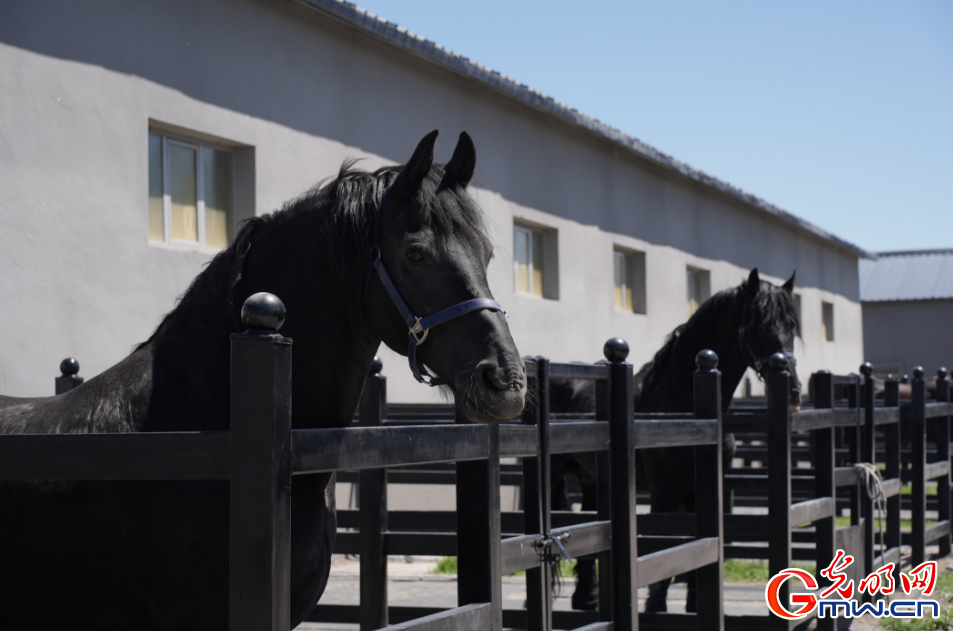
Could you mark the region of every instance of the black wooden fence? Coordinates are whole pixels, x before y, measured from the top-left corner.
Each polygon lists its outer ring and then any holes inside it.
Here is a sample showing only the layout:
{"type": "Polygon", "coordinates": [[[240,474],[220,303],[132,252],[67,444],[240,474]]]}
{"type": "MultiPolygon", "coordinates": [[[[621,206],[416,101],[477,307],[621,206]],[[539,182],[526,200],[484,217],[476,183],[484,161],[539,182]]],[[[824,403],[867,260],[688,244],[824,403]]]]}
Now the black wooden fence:
{"type": "MultiPolygon", "coordinates": [[[[0,479],[153,480],[223,479],[230,481],[230,630],[289,629],[290,476],[359,469],[363,477],[362,599],[368,604],[361,627],[425,631],[501,629],[512,624],[503,618],[501,579],[506,574],[526,570],[528,605],[521,626],[531,629],[552,629],[551,566],[566,555],[599,554],[604,592],[596,618],[576,631],[639,629],[637,588],[693,569],[699,573],[698,613],[691,616],[691,628],[723,629],[720,445],[720,375],[714,353],[701,353],[695,380],[696,413],[633,418],[633,374],[624,340],[609,340],[604,350],[609,364],[553,364],[541,357],[526,363],[537,405],[527,407],[519,423],[381,426],[385,403],[383,376],[373,374],[361,405],[361,427],[291,430],[291,340],[278,335],[276,327],[232,336],[231,426],[228,432],[199,432],[112,434],[0,435],[0,479]],[[454,551],[458,559],[458,607],[387,626],[385,554],[399,551],[401,535],[387,532],[381,472],[388,467],[456,462],[457,507],[454,551]],[[692,536],[673,544],[637,536],[635,449],[678,445],[695,446],[699,500],[692,536]],[[581,451],[598,452],[601,471],[598,519],[555,528],[549,511],[549,455],[581,451]],[[549,423],[548,386],[550,376],[595,380],[599,404],[595,418],[549,423]],[[501,537],[500,456],[522,457],[526,491],[522,536],[501,537]],[[639,557],[639,545],[653,549],[639,557]]],[[[277,301],[247,305],[243,313],[275,307],[277,301]]],[[[273,313],[244,323],[276,321],[273,313]]]]}
{"type": "MultiPolygon", "coordinates": [[[[695,413],[650,415],[633,419],[632,366],[623,362],[629,350],[622,340],[610,340],[605,349],[609,364],[558,364],[541,357],[526,359],[530,401],[518,425],[499,425],[500,455],[521,458],[524,511],[503,513],[499,509],[499,461],[494,461],[496,488],[489,515],[503,533],[525,533],[504,535],[500,547],[501,562],[492,579],[495,586],[504,575],[526,569],[527,610],[498,610],[503,627],[532,629],[577,628],[587,629],[634,628],[639,624],[637,589],[659,580],[699,568],[698,613],[688,616],[642,615],[642,628],[668,628],[676,617],[684,628],[723,629],[722,592],[720,440],[720,377],[713,352],[701,353],[695,380],[695,413]],[[697,482],[703,498],[691,520],[693,533],[689,536],[635,535],[644,516],[635,517],[635,449],[695,445],[697,482]],[[586,513],[551,512],[549,455],[595,451],[599,470],[597,511],[586,513]],[[598,612],[552,612],[552,565],[567,553],[573,556],[598,554],[601,589],[598,612]],[[590,379],[596,382],[597,406],[595,415],[550,418],[548,389],[550,378],[590,379]]],[[[318,605],[310,621],[359,622],[363,631],[440,612],[436,608],[388,607],[386,587],[387,554],[458,555],[460,602],[466,601],[463,564],[470,537],[459,529],[468,519],[487,519],[466,506],[471,495],[457,463],[457,512],[386,511],[386,471],[361,471],[359,481],[360,511],[339,511],[340,527],[359,527],[359,532],[340,532],[335,552],[361,554],[360,606],[318,605]]],[[[385,398],[386,382],[378,364],[367,380],[358,418],[361,427],[387,427],[385,398]]],[[[433,423],[440,414],[421,414],[421,422],[433,423]]],[[[393,429],[415,422],[404,415],[393,429]]],[[[484,572],[477,583],[488,580],[484,572]]]]}
{"type": "MultiPolygon", "coordinates": [[[[950,532],[949,493],[937,492],[938,520],[926,527],[926,481],[937,478],[939,489],[949,489],[949,415],[953,413],[945,371],[940,370],[935,401],[926,402],[922,370],[915,372],[913,402],[900,405],[897,381],[887,381],[885,397],[878,402],[869,364],[862,367],[863,376],[836,376],[822,371],[812,377],[813,404],[792,415],[787,406],[788,379],[783,358],[778,357],[767,376],[767,397],[759,403],[731,408],[724,421],[724,429],[760,446],[741,448],[742,459],[759,461],[766,467],[731,469],[726,477],[726,488],[758,498],[768,515],[723,514],[725,558],[767,559],[772,575],[798,561],[814,561],[819,570],[830,563],[838,547],[856,556],[851,576],[858,579],[887,563],[918,565],[925,557],[926,545],[938,541],[941,554],[949,553],[950,532]],[[874,503],[863,485],[863,474],[853,464],[863,462],[881,463],[886,506],[882,540],[874,518],[874,503]],[[913,512],[912,532],[900,534],[901,452],[908,453],[909,470],[903,479],[924,481],[913,485],[904,508],[913,512]],[[936,423],[937,445],[933,453],[916,444],[925,441],[927,421],[936,423]],[[837,506],[850,509],[850,526],[836,527],[837,506]],[[901,443],[900,419],[911,421],[913,441],[901,443]],[[901,543],[910,547],[910,556],[901,559],[901,543]],[[810,468],[798,467],[798,461],[809,461],[810,468]]],[[[368,548],[395,554],[453,555],[456,548],[451,515],[381,510],[384,519],[368,525],[357,520],[367,506],[361,478],[361,511],[341,511],[341,527],[360,527],[360,533],[343,533],[338,552],[365,554],[368,548]]],[[[648,514],[637,517],[639,552],[663,549],[695,535],[696,515],[648,514]]],[[[728,629],[782,628],[786,621],[763,617],[726,617],[728,629]]],[[[316,610],[313,620],[359,621],[356,607],[323,605],[316,610]]],[[[643,614],[642,628],[697,628],[692,616],[666,616],[664,620],[643,614]]],[[[454,478],[444,472],[406,470],[390,481],[430,483],[454,478]]],[[[554,611],[555,628],[570,628],[594,619],[595,613],[554,611]]],[[[387,601],[378,588],[362,590],[361,611],[383,612],[387,601]]],[[[598,516],[591,512],[552,512],[552,523],[566,526],[598,516]]],[[[447,414],[447,408],[418,406],[410,415],[432,423],[447,414]]],[[[515,532],[523,526],[521,513],[502,513],[503,532],[515,532]]],[[[384,552],[378,552],[372,571],[362,566],[362,576],[386,576],[384,552]]],[[[408,413],[397,405],[399,420],[386,420],[382,405],[374,423],[408,423],[408,413]]],[[[504,612],[505,626],[526,627],[521,612],[504,612]]],[[[371,497],[385,501],[386,477],[380,477],[371,497]]],[[[392,620],[413,616],[420,610],[391,608],[392,620]]],[[[523,483],[533,490],[538,484],[528,478],[523,483]]],[[[526,496],[527,508],[538,500],[530,498],[531,489],[526,496]]],[[[519,475],[512,471],[510,483],[519,483],[519,475]]],[[[820,629],[833,624],[829,620],[820,620],[820,629]]]]}
{"type": "MultiPolygon", "coordinates": [[[[607,364],[558,364],[539,357],[526,361],[533,401],[516,424],[387,424],[386,381],[378,368],[369,376],[360,407],[359,428],[292,430],[290,425],[291,341],[273,331],[253,330],[232,337],[231,431],[148,434],[0,435],[0,480],[228,479],[231,487],[230,629],[288,629],[291,475],[360,470],[361,509],[357,533],[342,533],[337,551],[361,554],[361,608],[318,606],[314,619],[360,622],[362,630],[547,629],[741,629],[790,628],[789,622],[773,617],[726,618],[723,614],[722,558],[767,558],[772,575],[806,557],[825,568],[837,546],[856,552],[860,573],[900,557],[901,417],[911,421],[910,463],[912,528],[909,538],[914,566],[924,558],[926,544],[939,540],[941,552],[950,551],[949,417],[953,412],[945,373],[937,383],[937,401],[926,402],[922,369],[914,373],[912,402],[900,406],[896,382],[888,382],[882,405],[875,400],[872,373],[866,365],[862,381],[815,374],[813,407],[791,415],[787,401],[789,375],[783,355],[774,356],[766,373],[766,405],[732,410],[721,420],[720,378],[713,353],[700,353],[695,378],[695,414],[633,415],[632,366],[625,362],[628,349],[620,339],[606,343],[607,364]],[[697,513],[636,515],[635,449],[695,445],[697,513]],[[387,607],[386,555],[435,554],[458,556],[458,607],[446,611],[387,607]],[[386,469],[455,462],[456,511],[449,515],[429,515],[425,528],[418,516],[386,511],[386,469]],[[598,509],[593,513],[552,513],[549,504],[549,455],[576,452],[598,452],[598,509]],[[722,515],[721,429],[764,438],[764,470],[729,474],[726,483],[736,492],[762,492],[767,499],[768,515],[722,515]],[[552,564],[566,555],[599,555],[600,599],[598,612],[552,612],[552,564]],[[698,576],[698,614],[638,614],[637,588],[695,569],[698,576]],[[595,416],[554,420],[548,409],[549,378],[589,378],[598,384],[595,416]],[[884,539],[875,533],[872,504],[852,463],[874,461],[877,430],[882,427],[887,512],[884,539]],[[525,511],[505,515],[500,509],[500,457],[521,457],[525,511]],[[501,577],[526,569],[527,610],[503,611],[501,577]],[[926,480],[939,479],[938,523],[926,527],[926,480]],[[835,525],[838,488],[848,488],[852,525],[838,530],[835,525]],[[803,437],[811,447],[812,469],[791,468],[803,437]],[[926,422],[937,423],[936,462],[927,461],[926,422]],[[836,388],[846,385],[851,394],[845,408],[834,398],[836,388]],[[846,449],[838,461],[838,435],[847,432],[846,449]]],[[[58,393],[80,382],[72,363],[57,382],[58,393]]],[[[830,620],[819,620],[820,628],[833,628],[830,620]]]]}

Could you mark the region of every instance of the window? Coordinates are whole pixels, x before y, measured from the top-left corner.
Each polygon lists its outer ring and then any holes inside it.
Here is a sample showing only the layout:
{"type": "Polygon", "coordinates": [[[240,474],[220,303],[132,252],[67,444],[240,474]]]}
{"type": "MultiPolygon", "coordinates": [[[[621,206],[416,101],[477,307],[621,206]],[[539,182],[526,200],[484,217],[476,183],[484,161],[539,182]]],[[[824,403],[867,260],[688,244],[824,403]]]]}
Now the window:
{"type": "Polygon", "coordinates": [[[514,248],[514,257],[516,280],[516,291],[538,297],[543,297],[543,245],[541,232],[518,226],[514,230],[515,241],[514,248]]]}
{"type": "Polygon", "coordinates": [[[645,261],[645,256],[643,252],[617,250],[613,251],[614,271],[614,306],[619,310],[641,314],[646,314],[645,261]]]}
{"type": "Polygon", "coordinates": [[[824,302],[822,300],[822,324],[824,341],[834,341],[834,307],[832,303],[824,302]]]}
{"type": "Polygon", "coordinates": [[[553,230],[544,230],[517,224],[514,228],[514,271],[516,292],[540,298],[558,299],[557,244],[557,232],[553,230]]]}
{"type": "Polygon", "coordinates": [[[687,267],[687,311],[689,319],[710,296],[710,275],[708,271],[691,267],[687,267]]]}
{"type": "Polygon", "coordinates": [[[233,220],[233,157],[232,152],[149,133],[149,241],[221,250],[228,246],[233,220]]]}

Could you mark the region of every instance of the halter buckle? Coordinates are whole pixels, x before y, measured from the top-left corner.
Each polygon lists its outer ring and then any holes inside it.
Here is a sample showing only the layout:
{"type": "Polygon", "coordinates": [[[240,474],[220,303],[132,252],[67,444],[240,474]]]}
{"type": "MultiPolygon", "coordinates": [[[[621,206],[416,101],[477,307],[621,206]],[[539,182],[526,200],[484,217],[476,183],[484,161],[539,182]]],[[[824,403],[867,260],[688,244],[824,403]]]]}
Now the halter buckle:
{"type": "Polygon", "coordinates": [[[429,328],[425,329],[421,326],[421,317],[415,317],[415,322],[409,329],[409,335],[414,337],[417,346],[421,345],[427,338],[429,334],[429,328]]]}

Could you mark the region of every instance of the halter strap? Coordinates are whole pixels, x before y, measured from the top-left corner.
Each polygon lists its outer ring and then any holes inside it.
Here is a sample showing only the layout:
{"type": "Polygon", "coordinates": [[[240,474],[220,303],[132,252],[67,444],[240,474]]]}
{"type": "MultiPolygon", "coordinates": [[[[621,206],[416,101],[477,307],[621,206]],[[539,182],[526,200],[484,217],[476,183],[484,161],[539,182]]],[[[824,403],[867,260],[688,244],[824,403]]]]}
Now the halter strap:
{"type": "Polygon", "coordinates": [[[416,357],[416,347],[426,341],[431,328],[473,311],[486,309],[506,314],[498,302],[488,298],[476,298],[464,301],[424,317],[418,317],[403,298],[387,270],[381,257],[379,241],[380,237],[380,214],[386,195],[386,191],[376,212],[371,250],[371,264],[368,270],[365,286],[365,295],[370,281],[372,271],[376,271],[389,296],[408,326],[408,361],[411,371],[418,382],[431,386],[443,385],[445,381],[430,373],[416,357]]]}

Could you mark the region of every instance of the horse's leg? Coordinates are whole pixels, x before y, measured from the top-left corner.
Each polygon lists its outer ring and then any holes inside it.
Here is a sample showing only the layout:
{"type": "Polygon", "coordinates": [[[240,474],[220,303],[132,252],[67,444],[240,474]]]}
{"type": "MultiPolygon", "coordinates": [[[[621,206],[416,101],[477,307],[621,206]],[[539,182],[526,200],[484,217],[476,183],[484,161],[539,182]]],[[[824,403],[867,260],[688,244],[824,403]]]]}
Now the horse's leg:
{"type": "MultiPolygon", "coordinates": [[[[598,606],[599,595],[598,588],[598,577],[596,571],[596,562],[594,558],[578,558],[575,567],[575,572],[577,580],[576,588],[571,600],[573,610],[596,610],[598,606]]],[[[582,511],[597,511],[597,488],[595,476],[587,474],[589,470],[595,471],[595,461],[594,454],[579,454],[581,467],[580,476],[582,484],[582,511]],[[584,456],[591,456],[592,468],[588,467],[589,462],[583,462],[584,456]]]]}
{"type": "Polygon", "coordinates": [[[301,623],[314,607],[325,590],[329,577],[337,527],[335,495],[336,475],[332,473],[292,477],[292,496],[295,500],[292,506],[291,573],[291,618],[292,628],[301,623]]]}
{"type": "MultiPolygon", "coordinates": [[[[652,513],[669,513],[684,512],[693,495],[694,483],[693,448],[644,449],[643,454],[645,474],[651,494],[652,513]]],[[[645,612],[667,612],[667,594],[671,579],[665,579],[649,586],[649,597],[646,603],[645,612]]]]}

